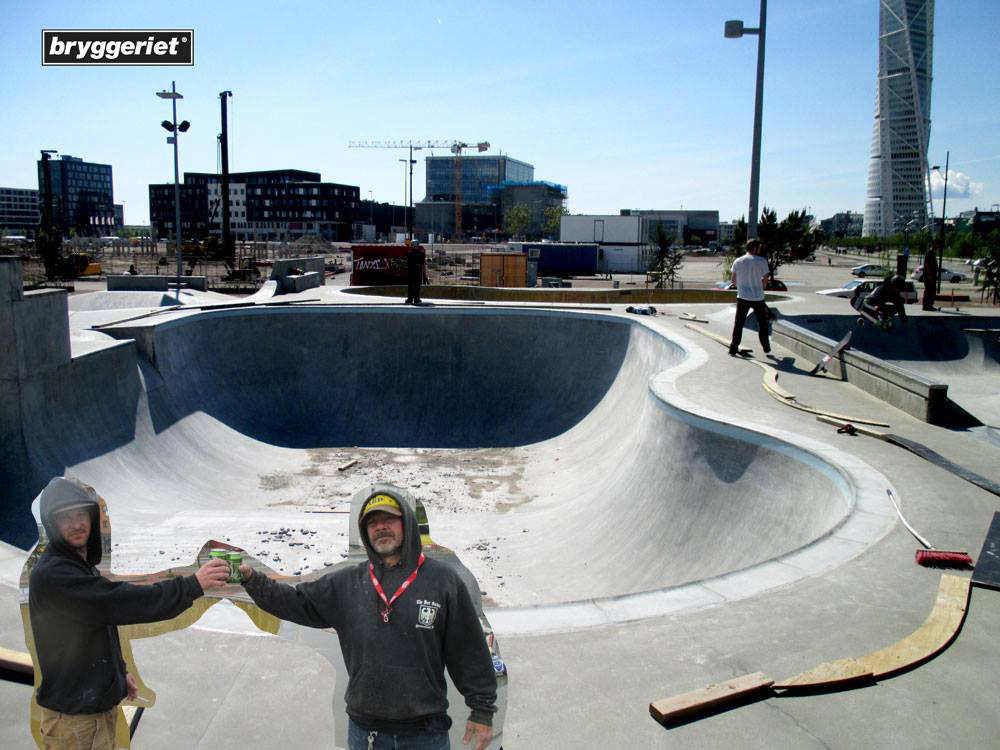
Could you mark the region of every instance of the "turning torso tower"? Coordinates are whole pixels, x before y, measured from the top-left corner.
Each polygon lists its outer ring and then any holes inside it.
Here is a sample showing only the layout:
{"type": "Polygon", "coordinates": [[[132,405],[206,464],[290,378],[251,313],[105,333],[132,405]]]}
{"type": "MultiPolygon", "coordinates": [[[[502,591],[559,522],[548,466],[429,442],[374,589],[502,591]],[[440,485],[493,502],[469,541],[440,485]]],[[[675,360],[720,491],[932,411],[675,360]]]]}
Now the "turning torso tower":
{"type": "Polygon", "coordinates": [[[929,206],[927,149],[930,129],[934,0],[879,0],[880,8],[876,107],[862,236],[882,236],[923,229],[928,222],[929,206]]]}

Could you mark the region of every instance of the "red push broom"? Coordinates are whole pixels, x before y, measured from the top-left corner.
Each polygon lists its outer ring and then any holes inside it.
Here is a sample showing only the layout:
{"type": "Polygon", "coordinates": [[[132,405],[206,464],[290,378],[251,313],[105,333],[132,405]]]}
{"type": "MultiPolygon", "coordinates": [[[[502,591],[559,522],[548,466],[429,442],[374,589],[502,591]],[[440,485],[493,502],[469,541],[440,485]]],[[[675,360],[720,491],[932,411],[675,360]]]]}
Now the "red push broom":
{"type": "Polygon", "coordinates": [[[918,564],[930,567],[972,568],[972,559],[966,552],[946,551],[936,549],[919,534],[904,518],[891,490],[887,488],[886,492],[896,511],[902,523],[926,549],[916,551],[915,559],[918,564]]]}

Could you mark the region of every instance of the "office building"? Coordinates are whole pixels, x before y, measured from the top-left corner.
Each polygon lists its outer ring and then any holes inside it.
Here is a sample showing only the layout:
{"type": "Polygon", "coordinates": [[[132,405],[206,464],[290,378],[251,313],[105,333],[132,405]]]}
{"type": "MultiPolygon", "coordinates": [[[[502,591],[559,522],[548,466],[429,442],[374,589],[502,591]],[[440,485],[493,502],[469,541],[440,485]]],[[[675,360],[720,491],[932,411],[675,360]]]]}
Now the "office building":
{"type": "Polygon", "coordinates": [[[498,207],[501,220],[501,229],[507,234],[511,234],[511,228],[506,220],[509,210],[523,205],[527,210],[527,228],[520,233],[528,239],[558,239],[560,227],[557,220],[552,228],[546,212],[550,210],[561,211],[568,196],[568,191],[565,186],[545,181],[522,182],[507,180],[499,185],[488,188],[488,194],[492,202],[498,207]]]}
{"type": "Polygon", "coordinates": [[[717,210],[654,210],[622,209],[620,213],[624,216],[638,216],[643,218],[643,231],[646,242],[655,243],[657,225],[661,225],[667,236],[672,238],[674,245],[691,245],[704,247],[719,240],[719,214],[717,210]]]}
{"type": "Polygon", "coordinates": [[[45,171],[47,162],[51,188],[51,205],[53,225],[65,235],[95,236],[110,234],[115,225],[112,169],[110,165],[86,162],[79,158],[61,154],[58,159],[38,160],[38,180],[40,203],[44,202],[45,188],[45,171]]]}
{"type": "MultiPolygon", "coordinates": [[[[229,188],[229,213],[232,235],[235,240],[292,241],[308,235],[332,241],[351,241],[352,226],[359,203],[359,187],[322,181],[319,173],[288,169],[266,171],[231,173],[229,188]]],[[[222,188],[220,175],[207,173],[185,173],[181,193],[182,238],[203,240],[222,235],[222,188]]],[[[150,185],[150,218],[160,237],[171,237],[174,220],[173,184],[150,185]]]]}
{"type": "Polygon", "coordinates": [[[469,236],[500,232],[502,221],[499,203],[494,201],[490,188],[495,188],[505,182],[518,183],[531,183],[534,179],[534,166],[505,155],[462,155],[460,180],[456,180],[456,156],[425,157],[425,198],[415,204],[415,231],[420,236],[433,235],[437,238],[450,238],[456,232],[456,196],[461,194],[462,235],[469,236]]]}
{"type": "Polygon", "coordinates": [[[37,190],[12,188],[0,188],[0,229],[8,235],[33,236],[40,222],[39,199],[39,194],[37,190]]]}
{"type": "Polygon", "coordinates": [[[864,215],[853,212],[847,211],[835,214],[831,217],[820,222],[822,234],[828,238],[862,237],[864,215]]]}
{"type": "Polygon", "coordinates": [[[934,0],[879,0],[879,57],[875,116],[862,235],[882,237],[923,229],[927,225],[930,213],[927,151],[930,129],[934,0]]]}

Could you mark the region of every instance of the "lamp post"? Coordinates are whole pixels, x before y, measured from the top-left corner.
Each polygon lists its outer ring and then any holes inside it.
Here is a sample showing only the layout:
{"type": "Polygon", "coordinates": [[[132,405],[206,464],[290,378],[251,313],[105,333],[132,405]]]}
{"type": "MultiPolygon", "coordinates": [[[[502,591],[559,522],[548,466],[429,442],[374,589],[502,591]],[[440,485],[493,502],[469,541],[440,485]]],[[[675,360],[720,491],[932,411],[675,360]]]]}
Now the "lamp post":
{"type": "MultiPolygon", "coordinates": [[[[942,208],[941,224],[939,238],[938,263],[938,271],[935,286],[937,294],[940,294],[941,276],[941,269],[943,266],[943,249],[945,238],[945,223],[947,192],[949,164],[950,160],[950,151],[946,151],[946,162],[944,174],[944,186],[942,208]]],[[[931,170],[936,170],[940,173],[940,165],[931,166],[931,170]]]]}
{"type": "Polygon", "coordinates": [[[412,158],[414,150],[419,150],[423,147],[415,147],[411,144],[409,148],[409,196],[407,222],[407,227],[408,239],[412,244],[413,232],[413,208],[412,193],[413,165],[417,162],[412,158]]]}
{"type": "Polygon", "coordinates": [[[745,28],[742,20],[725,21],[725,38],[739,38],[746,34],[756,34],[758,38],[757,68],[751,175],[747,240],[757,236],[761,138],[763,81],[766,20],[766,0],[761,0],[759,24],[757,28],[745,28]]]}
{"type": "Polygon", "coordinates": [[[179,180],[178,134],[187,131],[190,126],[188,120],[177,124],[177,100],[184,97],[176,91],[175,82],[172,82],[171,91],[157,91],[156,95],[160,98],[172,100],[172,121],[163,120],[160,125],[173,135],[167,137],[167,142],[173,144],[174,172],[175,224],[174,228],[175,250],[177,262],[177,283],[176,298],[179,305],[180,301],[180,289],[182,273],[181,232],[181,222],[179,180]]]}

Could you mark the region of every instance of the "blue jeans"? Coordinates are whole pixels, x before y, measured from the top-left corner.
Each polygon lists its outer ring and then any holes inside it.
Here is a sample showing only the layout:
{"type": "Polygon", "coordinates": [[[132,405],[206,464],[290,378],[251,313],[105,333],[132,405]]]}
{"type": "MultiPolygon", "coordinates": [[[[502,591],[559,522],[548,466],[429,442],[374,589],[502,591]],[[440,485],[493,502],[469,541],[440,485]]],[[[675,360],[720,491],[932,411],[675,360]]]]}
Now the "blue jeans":
{"type": "Polygon", "coordinates": [[[354,721],[349,719],[348,734],[348,750],[450,750],[450,740],[447,732],[412,735],[396,735],[385,732],[370,732],[357,725],[354,721]]]}

